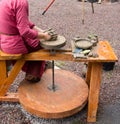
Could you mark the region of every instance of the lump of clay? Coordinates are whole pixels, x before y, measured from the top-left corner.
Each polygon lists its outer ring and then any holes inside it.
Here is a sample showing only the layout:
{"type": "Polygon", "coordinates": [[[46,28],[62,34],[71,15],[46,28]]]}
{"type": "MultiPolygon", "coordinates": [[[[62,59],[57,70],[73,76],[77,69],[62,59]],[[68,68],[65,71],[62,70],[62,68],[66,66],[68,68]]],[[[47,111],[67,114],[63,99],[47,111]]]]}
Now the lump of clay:
{"type": "Polygon", "coordinates": [[[94,34],[90,34],[89,36],[88,34],[88,39],[91,39],[89,40],[93,43],[94,47],[98,42],[98,36],[94,34]]]}
{"type": "Polygon", "coordinates": [[[52,38],[48,40],[50,41],[54,41],[57,40],[58,34],[51,28],[46,30],[43,32],[47,32],[51,37],[52,38]]]}

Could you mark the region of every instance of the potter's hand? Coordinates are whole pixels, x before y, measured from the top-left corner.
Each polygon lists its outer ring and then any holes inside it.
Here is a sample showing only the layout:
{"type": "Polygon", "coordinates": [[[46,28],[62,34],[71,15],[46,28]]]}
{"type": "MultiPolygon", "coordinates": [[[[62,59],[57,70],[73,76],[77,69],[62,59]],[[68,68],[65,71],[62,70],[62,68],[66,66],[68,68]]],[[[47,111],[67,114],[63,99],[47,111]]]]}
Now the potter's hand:
{"type": "Polygon", "coordinates": [[[57,36],[59,35],[56,33],[55,32],[55,31],[51,28],[44,31],[44,32],[49,34],[51,37],[49,40],[49,41],[53,41],[57,40],[57,36]]]}
{"type": "Polygon", "coordinates": [[[51,39],[51,35],[49,35],[46,31],[45,33],[41,32],[38,32],[38,37],[37,37],[40,41],[41,39],[46,40],[50,40],[51,39]]]}
{"type": "Polygon", "coordinates": [[[53,37],[51,35],[46,32],[44,34],[44,38],[43,39],[47,41],[51,39],[53,37]]]}

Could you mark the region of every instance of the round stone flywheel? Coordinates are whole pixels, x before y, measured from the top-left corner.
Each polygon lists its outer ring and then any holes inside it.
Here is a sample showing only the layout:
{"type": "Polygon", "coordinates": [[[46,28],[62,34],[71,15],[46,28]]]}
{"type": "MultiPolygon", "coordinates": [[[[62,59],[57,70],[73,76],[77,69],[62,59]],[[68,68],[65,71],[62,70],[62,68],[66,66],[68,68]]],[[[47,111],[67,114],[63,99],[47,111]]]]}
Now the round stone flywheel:
{"type": "Polygon", "coordinates": [[[39,117],[46,118],[61,118],[70,116],[78,112],[84,107],[87,102],[88,96],[88,87],[85,81],[80,77],[71,72],[64,70],[59,69],[55,69],[55,82],[56,90],[52,90],[48,87],[52,86],[52,70],[50,69],[48,69],[43,75],[40,82],[36,83],[31,83],[25,80],[22,81],[19,87],[18,92],[19,96],[19,100],[21,104],[26,111],[39,117]]]}

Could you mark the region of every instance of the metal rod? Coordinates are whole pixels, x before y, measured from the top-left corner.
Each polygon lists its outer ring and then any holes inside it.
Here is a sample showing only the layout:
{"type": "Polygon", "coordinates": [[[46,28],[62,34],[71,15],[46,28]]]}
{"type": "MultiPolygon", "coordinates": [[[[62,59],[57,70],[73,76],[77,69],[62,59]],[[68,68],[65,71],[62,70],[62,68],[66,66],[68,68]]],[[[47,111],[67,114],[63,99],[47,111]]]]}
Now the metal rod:
{"type": "Polygon", "coordinates": [[[85,4],[84,6],[84,0],[82,0],[82,24],[84,24],[84,12],[85,10],[84,11],[85,7],[84,9],[85,4]]]}
{"type": "Polygon", "coordinates": [[[94,13],[94,9],[93,2],[91,4],[92,9],[92,13],[94,13]]]}
{"type": "Polygon", "coordinates": [[[52,90],[55,91],[55,87],[54,76],[54,60],[52,60],[52,90]]]}
{"type": "Polygon", "coordinates": [[[51,0],[51,1],[47,7],[45,9],[42,14],[43,16],[49,8],[54,2],[56,0],[51,0]]]}

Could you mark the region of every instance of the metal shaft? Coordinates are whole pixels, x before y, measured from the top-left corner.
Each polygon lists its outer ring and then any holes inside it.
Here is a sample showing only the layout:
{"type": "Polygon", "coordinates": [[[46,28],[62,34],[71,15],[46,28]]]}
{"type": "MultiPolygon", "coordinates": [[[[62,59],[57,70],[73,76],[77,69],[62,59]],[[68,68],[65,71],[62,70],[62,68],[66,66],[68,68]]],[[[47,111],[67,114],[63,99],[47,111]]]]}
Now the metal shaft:
{"type": "Polygon", "coordinates": [[[42,14],[43,16],[46,12],[54,2],[56,0],[51,0],[51,1],[47,7],[45,9],[42,14]]]}
{"type": "Polygon", "coordinates": [[[54,60],[52,60],[52,87],[53,91],[55,91],[55,87],[54,76],[54,60]]]}
{"type": "Polygon", "coordinates": [[[92,9],[92,13],[94,13],[94,9],[93,2],[91,4],[92,9]]]}
{"type": "Polygon", "coordinates": [[[84,24],[84,15],[85,11],[84,13],[85,9],[84,11],[85,7],[84,9],[85,4],[84,6],[84,0],[82,0],[82,24],[84,24]]]}

